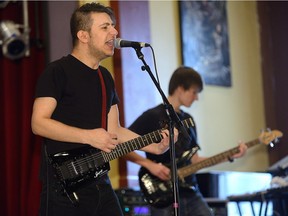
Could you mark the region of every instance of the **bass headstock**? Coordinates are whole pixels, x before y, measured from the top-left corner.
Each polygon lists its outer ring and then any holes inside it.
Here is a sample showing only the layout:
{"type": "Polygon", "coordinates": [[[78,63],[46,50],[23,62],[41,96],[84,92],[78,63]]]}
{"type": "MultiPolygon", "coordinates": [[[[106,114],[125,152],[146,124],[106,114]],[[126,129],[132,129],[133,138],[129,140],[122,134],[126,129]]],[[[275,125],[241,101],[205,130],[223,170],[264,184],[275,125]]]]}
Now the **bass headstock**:
{"type": "Polygon", "coordinates": [[[283,133],[282,132],[278,130],[274,130],[266,129],[267,130],[263,130],[259,137],[260,142],[266,145],[270,145],[272,148],[275,144],[275,143],[279,142],[279,137],[280,139],[283,135],[283,133]]]}

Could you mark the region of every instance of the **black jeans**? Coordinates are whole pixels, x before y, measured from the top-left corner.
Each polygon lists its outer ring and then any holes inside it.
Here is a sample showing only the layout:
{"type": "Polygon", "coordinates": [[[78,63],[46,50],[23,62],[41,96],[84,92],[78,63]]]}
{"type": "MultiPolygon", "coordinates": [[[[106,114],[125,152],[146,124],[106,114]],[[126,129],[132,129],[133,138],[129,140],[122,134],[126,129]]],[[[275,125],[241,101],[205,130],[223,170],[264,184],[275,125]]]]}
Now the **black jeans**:
{"type": "Polygon", "coordinates": [[[41,199],[40,216],[123,216],[123,214],[117,197],[114,191],[109,183],[103,184],[95,184],[93,183],[88,186],[77,191],[77,195],[79,199],[79,205],[75,207],[72,203],[66,196],[60,195],[56,193],[53,187],[49,187],[49,193],[47,193],[47,185],[44,184],[42,190],[41,199]]]}

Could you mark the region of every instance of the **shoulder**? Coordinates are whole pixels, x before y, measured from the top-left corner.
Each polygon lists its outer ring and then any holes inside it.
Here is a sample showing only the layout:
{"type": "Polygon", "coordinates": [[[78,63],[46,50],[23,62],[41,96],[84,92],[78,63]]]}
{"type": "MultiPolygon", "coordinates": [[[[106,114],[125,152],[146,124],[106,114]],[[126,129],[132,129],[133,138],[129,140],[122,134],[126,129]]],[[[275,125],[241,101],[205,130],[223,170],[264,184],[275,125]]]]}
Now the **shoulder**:
{"type": "Polygon", "coordinates": [[[45,70],[45,72],[52,73],[58,71],[56,72],[63,71],[64,71],[65,65],[71,65],[71,61],[68,56],[64,56],[66,57],[63,57],[57,60],[50,62],[47,66],[45,70]]]}
{"type": "Polygon", "coordinates": [[[181,111],[180,115],[181,119],[183,119],[192,118],[193,120],[193,118],[192,115],[182,110],[179,111],[181,111]]]}
{"type": "Polygon", "coordinates": [[[112,76],[109,70],[106,68],[102,66],[99,66],[99,69],[103,75],[108,76],[112,78],[112,76]]]}
{"type": "Polygon", "coordinates": [[[101,73],[106,81],[114,82],[114,80],[112,76],[112,75],[108,69],[102,66],[99,66],[99,71],[100,69],[101,73]]]}
{"type": "Polygon", "coordinates": [[[143,114],[156,115],[158,115],[166,111],[165,110],[165,109],[163,104],[160,104],[156,106],[145,111],[143,114]]]}

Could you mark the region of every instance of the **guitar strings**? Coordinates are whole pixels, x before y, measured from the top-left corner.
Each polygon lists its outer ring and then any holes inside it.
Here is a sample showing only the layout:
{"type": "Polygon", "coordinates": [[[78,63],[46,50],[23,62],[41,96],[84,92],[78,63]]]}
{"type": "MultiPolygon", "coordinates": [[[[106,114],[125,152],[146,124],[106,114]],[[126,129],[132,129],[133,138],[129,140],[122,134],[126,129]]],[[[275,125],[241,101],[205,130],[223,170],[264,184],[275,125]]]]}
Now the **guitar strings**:
{"type": "MultiPolygon", "coordinates": [[[[206,159],[207,160],[204,160],[195,164],[191,164],[196,171],[207,165],[211,166],[209,165],[217,164],[220,159],[225,160],[228,156],[232,156],[234,154],[238,152],[238,147],[236,147],[232,149],[216,155],[206,159]]],[[[259,143],[259,140],[257,139],[254,140],[246,143],[246,144],[248,148],[253,146],[259,143]]],[[[186,166],[179,169],[179,171],[186,173],[190,173],[190,171],[188,171],[192,168],[190,166],[186,166]]],[[[185,175],[184,176],[185,178],[185,175]]]]}
{"type": "MultiPolygon", "coordinates": [[[[76,174],[78,173],[82,173],[89,170],[90,169],[89,164],[90,166],[92,161],[95,167],[97,165],[95,162],[104,157],[104,163],[114,159],[122,155],[124,155],[123,152],[126,154],[132,151],[133,150],[139,149],[142,147],[147,146],[145,145],[153,142],[157,142],[157,140],[162,138],[161,132],[161,128],[160,130],[155,131],[145,135],[141,137],[141,136],[126,142],[120,144],[116,146],[116,148],[109,153],[108,153],[101,151],[92,154],[83,158],[80,158],[75,160],[68,164],[67,165],[68,171],[69,169],[70,175],[74,170],[76,174]],[[141,141],[138,147],[136,140],[137,142],[138,139],[138,144],[142,139],[142,143],[141,145],[141,141]],[[133,148],[132,149],[131,151],[131,144],[133,148]],[[149,140],[150,137],[151,142],[149,140]],[[133,141],[135,145],[133,145],[133,141]],[[105,161],[106,158],[107,161],[105,161]]],[[[182,121],[186,126],[188,129],[188,126],[192,126],[192,122],[193,122],[191,118],[182,121]]]]}
{"type": "Polygon", "coordinates": [[[100,152],[95,153],[83,158],[78,159],[74,161],[69,164],[66,165],[71,173],[75,167],[76,171],[81,173],[81,170],[83,170],[83,165],[87,165],[86,169],[89,168],[88,164],[92,162],[96,165],[95,162],[99,159],[103,158],[104,155],[104,159],[108,157],[108,161],[104,161],[107,162],[116,158],[122,155],[124,155],[123,152],[126,153],[132,152],[130,148],[132,143],[133,150],[138,149],[142,147],[146,146],[146,142],[148,141],[148,144],[154,142],[158,141],[156,140],[154,141],[153,139],[157,139],[157,135],[159,136],[158,139],[162,138],[161,133],[160,135],[161,130],[158,130],[151,133],[147,134],[142,137],[138,137],[132,140],[123,143],[116,146],[116,147],[112,152],[108,153],[102,151],[100,152]],[[141,142],[139,146],[138,147],[137,143],[137,141],[133,147],[133,140],[134,142],[137,140],[139,141],[142,140],[142,145],[141,142]],[[150,138],[151,141],[149,141],[149,136],[150,138]],[[125,146],[122,149],[121,147],[125,146]],[[124,148],[126,147],[128,147],[129,148],[124,148]],[[144,146],[143,145],[144,142],[144,146]]]}
{"type": "Polygon", "coordinates": [[[83,158],[80,158],[75,160],[68,164],[67,165],[68,170],[73,173],[82,173],[89,170],[90,169],[89,165],[91,165],[91,161],[96,167],[97,165],[97,160],[104,158],[104,162],[104,163],[109,161],[114,159],[122,155],[125,155],[122,152],[127,153],[131,152],[131,150],[139,149],[142,147],[146,146],[148,140],[148,144],[156,141],[158,141],[153,139],[160,139],[161,137],[160,130],[151,133],[147,134],[142,137],[138,137],[134,139],[117,145],[115,149],[109,153],[108,153],[101,151],[92,154],[83,158]],[[139,145],[134,141],[138,140],[139,145]],[[107,159],[108,157],[108,161],[105,161],[106,158],[107,159]]]}

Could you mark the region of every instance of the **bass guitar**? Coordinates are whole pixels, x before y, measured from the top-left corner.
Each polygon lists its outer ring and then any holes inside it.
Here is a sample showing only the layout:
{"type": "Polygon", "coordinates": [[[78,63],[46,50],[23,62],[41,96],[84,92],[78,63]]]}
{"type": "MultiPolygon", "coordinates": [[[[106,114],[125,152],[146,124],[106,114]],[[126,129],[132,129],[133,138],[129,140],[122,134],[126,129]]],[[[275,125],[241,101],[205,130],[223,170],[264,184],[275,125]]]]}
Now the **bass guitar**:
{"type": "MultiPolygon", "coordinates": [[[[138,174],[139,180],[139,185],[142,191],[146,201],[151,205],[158,208],[166,207],[172,204],[173,200],[173,189],[171,181],[163,181],[150,173],[145,167],[141,167],[138,174]]],[[[215,165],[225,161],[226,159],[231,157],[240,151],[238,146],[224,152],[208,158],[200,162],[186,166],[177,169],[178,179],[180,180],[179,183],[185,186],[185,177],[197,172],[200,169],[215,165]]],[[[258,138],[249,142],[245,143],[248,148],[260,143],[268,145],[282,136],[282,132],[276,130],[271,131],[262,132],[258,138]]]]}
{"type": "MultiPolygon", "coordinates": [[[[108,153],[92,147],[88,146],[57,153],[55,154],[49,155],[49,161],[53,168],[57,182],[57,192],[59,192],[63,195],[66,195],[71,201],[74,205],[78,205],[79,199],[77,196],[76,191],[82,187],[88,184],[93,182],[105,174],[110,170],[109,162],[115,159],[131,152],[135,150],[138,150],[152,143],[156,143],[161,141],[162,137],[161,132],[163,129],[158,130],[117,145],[115,149],[108,153]]],[[[191,117],[187,119],[182,121],[184,127],[188,128],[194,125],[191,117]]]]}

